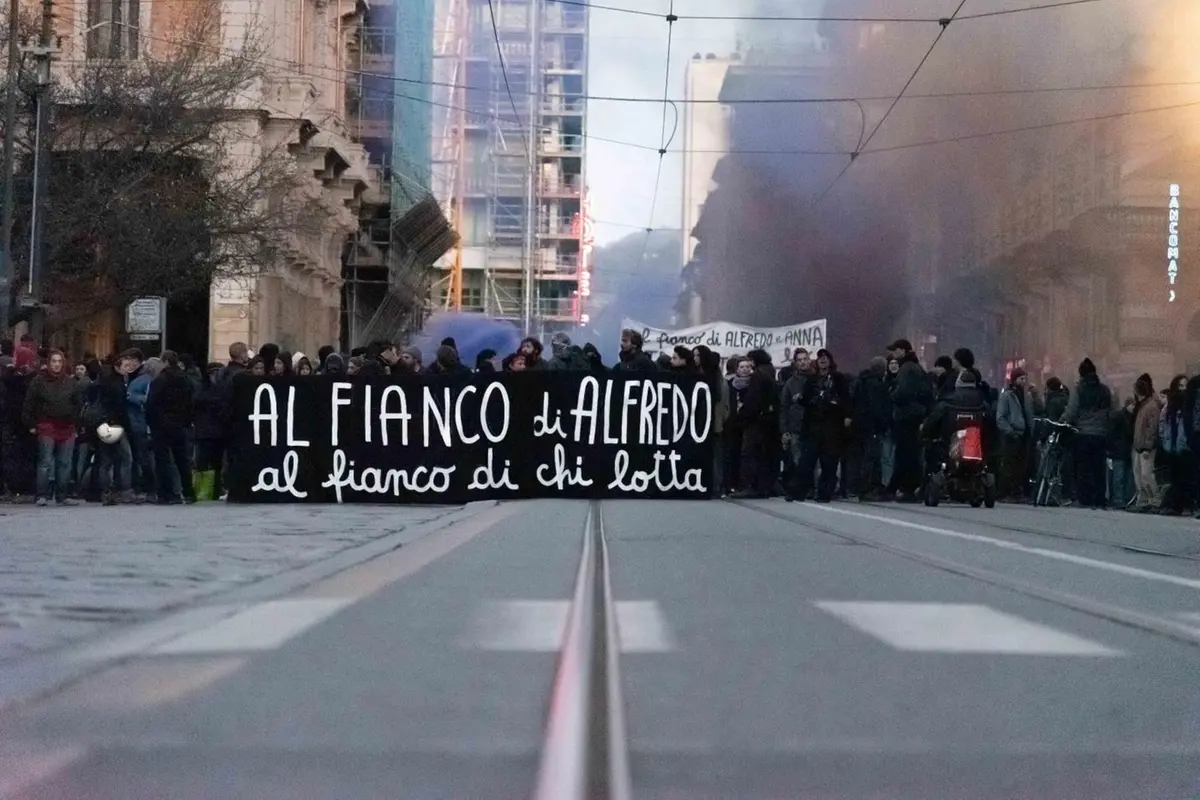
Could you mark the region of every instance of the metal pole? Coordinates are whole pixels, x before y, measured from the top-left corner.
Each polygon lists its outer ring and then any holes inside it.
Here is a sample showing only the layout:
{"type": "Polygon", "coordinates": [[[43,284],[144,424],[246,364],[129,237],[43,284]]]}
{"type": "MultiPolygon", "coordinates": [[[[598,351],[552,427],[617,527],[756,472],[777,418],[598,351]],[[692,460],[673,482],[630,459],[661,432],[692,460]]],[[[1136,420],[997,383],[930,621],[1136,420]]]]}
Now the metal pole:
{"type": "Polygon", "coordinates": [[[33,193],[31,209],[29,269],[27,291],[32,333],[40,343],[43,337],[42,286],[44,251],[44,206],[48,192],[48,179],[49,167],[46,150],[51,103],[49,97],[51,85],[51,62],[53,50],[53,0],[43,0],[39,47],[34,48],[37,80],[33,193]]]}
{"type": "Polygon", "coordinates": [[[528,132],[526,136],[527,147],[526,217],[524,234],[523,259],[524,276],[523,285],[523,325],[526,335],[535,335],[534,326],[536,317],[535,298],[536,264],[540,206],[538,192],[539,169],[538,150],[543,82],[540,55],[540,19],[542,8],[542,0],[530,0],[530,35],[531,45],[530,74],[531,90],[528,100],[530,104],[528,132]]]}
{"type": "Polygon", "coordinates": [[[0,221],[0,337],[6,337],[10,327],[11,281],[13,273],[11,254],[11,235],[15,210],[14,181],[15,163],[14,146],[17,110],[17,86],[20,62],[18,19],[20,12],[20,0],[10,0],[9,6],[8,57],[3,153],[3,166],[4,180],[2,217],[0,221]]]}

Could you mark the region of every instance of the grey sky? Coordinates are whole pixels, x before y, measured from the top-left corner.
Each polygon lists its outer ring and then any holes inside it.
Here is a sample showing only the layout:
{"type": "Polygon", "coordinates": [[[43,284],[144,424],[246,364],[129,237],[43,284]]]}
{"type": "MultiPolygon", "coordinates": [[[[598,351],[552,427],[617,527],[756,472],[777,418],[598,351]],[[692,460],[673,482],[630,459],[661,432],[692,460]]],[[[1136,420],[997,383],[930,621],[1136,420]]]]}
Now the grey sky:
{"type": "MultiPolygon", "coordinates": [[[[649,223],[656,227],[679,227],[681,213],[681,157],[677,152],[665,156],[659,193],[651,218],[651,206],[658,155],[653,151],[593,140],[588,142],[587,176],[597,245],[610,243],[649,223]]],[[[590,54],[588,94],[662,98],[666,64],[667,22],[663,19],[593,8],[590,12],[590,54]]],[[[662,103],[643,104],[591,101],[588,112],[589,135],[659,147],[663,115],[662,103]]],[[[734,23],[722,21],[681,21],[677,22],[672,36],[669,97],[678,98],[682,93],[682,81],[687,62],[695,52],[727,55],[735,46],[734,23]]],[[[675,14],[736,15],[741,3],[729,0],[676,0],[675,14]]],[[[605,0],[604,5],[666,13],[669,0],[605,0]]],[[[669,135],[674,113],[667,110],[667,127],[669,135]]]]}

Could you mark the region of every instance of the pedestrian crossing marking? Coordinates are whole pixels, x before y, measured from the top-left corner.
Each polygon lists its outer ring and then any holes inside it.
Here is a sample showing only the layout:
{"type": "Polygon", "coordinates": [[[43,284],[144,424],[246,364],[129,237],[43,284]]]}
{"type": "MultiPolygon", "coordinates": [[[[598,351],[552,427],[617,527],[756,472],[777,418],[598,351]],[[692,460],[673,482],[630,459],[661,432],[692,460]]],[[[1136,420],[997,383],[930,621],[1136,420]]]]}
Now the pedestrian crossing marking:
{"type": "MultiPolygon", "coordinates": [[[[508,652],[558,652],[562,644],[570,607],[570,601],[511,600],[487,602],[475,614],[459,643],[466,649],[508,652]]],[[[618,633],[623,654],[668,652],[674,649],[673,637],[658,604],[653,601],[620,601],[615,603],[618,633]]]]}
{"type": "Polygon", "coordinates": [[[1095,642],[977,604],[890,602],[851,602],[817,601],[817,607],[863,632],[899,650],[916,652],[958,654],[1003,654],[1037,656],[1118,656],[1121,652],[1095,642]]]}
{"type": "Polygon", "coordinates": [[[208,626],[158,645],[148,650],[151,655],[189,655],[273,650],[308,629],[324,621],[352,603],[354,599],[304,599],[300,600],[279,600],[260,603],[208,626]]]}

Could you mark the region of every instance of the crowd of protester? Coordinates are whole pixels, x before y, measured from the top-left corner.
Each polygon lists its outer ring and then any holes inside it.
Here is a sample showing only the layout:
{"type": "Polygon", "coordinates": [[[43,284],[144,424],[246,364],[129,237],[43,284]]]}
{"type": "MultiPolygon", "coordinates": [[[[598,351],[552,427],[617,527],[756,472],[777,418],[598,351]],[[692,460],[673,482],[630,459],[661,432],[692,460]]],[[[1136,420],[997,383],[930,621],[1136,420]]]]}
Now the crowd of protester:
{"type": "MultiPolygon", "coordinates": [[[[107,504],[145,503],[178,504],[222,498],[232,412],[233,378],[243,371],[253,375],[460,374],[548,369],[604,371],[600,353],[594,345],[574,346],[566,334],[553,336],[549,354],[537,338],[525,338],[515,352],[502,356],[489,349],[478,354],[473,367],[462,363],[454,339],[444,339],[428,361],[417,347],[382,341],[344,355],[331,346],[322,347],[313,359],[302,353],[283,352],[276,344],[264,344],[255,352],[241,341],[230,346],[228,362],[198,363],[193,357],[168,350],[151,357],[135,347],[101,360],[91,353],[72,364],[60,350],[41,347],[28,335],[18,342],[0,341],[0,502],[73,505],[83,501],[107,504]]],[[[618,368],[657,368],[647,359],[624,360],[618,368]]]]}
{"type": "MultiPolygon", "coordinates": [[[[986,451],[1004,501],[1029,502],[1046,445],[1044,419],[1070,424],[1057,500],[1082,506],[1175,514],[1200,511],[1200,377],[1176,376],[1165,390],[1157,392],[1149,375],[1141,375],[1123,400],[1101,381],[1091,360],[1084,358],[1072,388],[1052,377],[1040,391],[1021,368],[1013,370],[1004,387],[990,388],[976,368],[973,353],[964,347],[938,359],[927,373],[907,340],[897,340],[856,376],[842,372],[829,349],[794,351],[792,363],[778,371],[763,349],[724,359],[707,347],[679,347],[652,360],[636,330],[625,330],[615,371],[666,371],[694,375],[708,382],[716,399],[714,495],[826,501],[837,499],[917,501],[930,466],[926,420],[972,396],[986,405],[986,451]]],[[[232,407],[232,379],[237,375],[468,374],[547,369],[608,372],[596,346],[574,346],[567,334],[554,334],[547,354],[541,341],[528,336],[512,354],[481,351],[472,367],[462,363],[454,339],[445,339],[427,361],[419,348],[380,341],[345,355],[326,345],[313,358],[267,343],[256,352],[240,341],[229,348],[229,361],[199,364],[191,356],[168,350],[149,358],[136,347],[102,360],[89,354],[71,365],[61,351],[41,348],[29,337],[0,343],[0,501],[73,504],[78,502],[175,504],[222,498],[232,407]]]]}
{"type": "MultiPolygon", "coordinates": [[[[1139,376],[1124,397],[1101,381],[1093,361],[1084,357],[1072,387],[1056,376],[1048,379],[1043,390],[1033,385],[1024,369],[1013,369],[1002,388],[989,386],[976,367],[973,353],[964,347],[936,359],[932,370],[925,371],[909,342],[900,338],[855,376],[841,372],[830,350],[795,350],[791,364],[777,371],[766,351],[753,351],[727,360],[725,370],[731,403],[720,445],[720,493],[741,497],[783,496],[790,501],[806,499],[917,502],[932,465],[928,421],[964,402],[981,404],[985,414],[984,438],[989,469],[997,477],[1000,499],[1014,503],[1031,503],[1042,477],[1055,479],[1050,503],[1176,515],[1200,511],[1200,378],[1178,375],[1160,392],[1149,374],[1139,376]],[[1063,423],[1062,458],[1045,460],[1051,432],[1047,421],[1063,423]],[[1054,476],[1038,468],[1046,460],[1054,476]]],[[[696,348],[696,363],[705,358],[704,348],[696,348]]]]}

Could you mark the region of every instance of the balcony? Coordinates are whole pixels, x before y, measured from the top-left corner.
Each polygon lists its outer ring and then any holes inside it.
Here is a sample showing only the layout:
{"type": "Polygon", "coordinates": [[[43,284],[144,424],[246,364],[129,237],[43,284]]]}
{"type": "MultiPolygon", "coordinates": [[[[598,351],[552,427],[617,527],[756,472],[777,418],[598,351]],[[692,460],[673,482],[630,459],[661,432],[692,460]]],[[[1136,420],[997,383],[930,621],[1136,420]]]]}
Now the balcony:
{"type": "Polygon", "coordinates": [[[542,61],[542,68],[545,72],[554,73],[582,73],[585,68],[583,61],[556,57],[547,58],[542,61]]]}
{"type": "Polygon", "coordinates": [[[543,219],[539,221],[538,231],[538,235],[545,239],[579,239],[579,233],[570,220],[555,219],[555,220],[543,219]]]}
{"type": "Polygon", "coordinates": [[[538,267],[539,277],[551,278],[558,280],[572,280],[577,278],[579,262],[578,255],[573,253],[561,254],[556,252],[551,248],[541,250],[538,260],[538,267]]]}
{"type": "Polygon", "coordinates": [[[581,116],[585,113],[586,105],[582,97],[574,96],[550,96],[544,99],[541,105],[542,114],[549,116],[581,116]]]}
{"type": "Polygon", "coordinates": [[[550,3],[546,8],[543,20],[543,33],[565,33],[582,34],[586,32],[587,26],[587,16],[586,9],[576,6],[569,7],[550,3]]]}
{"type": "Polygon", "coordinates": [[[582,183],[581,176],[572,174],[563,176],[557,179],[549,180],[543,178],[539,183],[538,188],[539,195],[544,198],[578,198],[581,194],[582,183]]]}
{"type": "Polygon", "coordinates": [[[539,153],[544,156],[578,157],[583,154],[584,146],[582,137],[548,134],[542,136],[539,142],[539,153]]]}
{"type": "Polygon", "coordinates": [[[574,298],[540,298],[537,302],[537,316],[544,319],[566,320],[574,318],[575,302],[574,298]]]}

